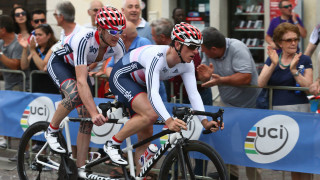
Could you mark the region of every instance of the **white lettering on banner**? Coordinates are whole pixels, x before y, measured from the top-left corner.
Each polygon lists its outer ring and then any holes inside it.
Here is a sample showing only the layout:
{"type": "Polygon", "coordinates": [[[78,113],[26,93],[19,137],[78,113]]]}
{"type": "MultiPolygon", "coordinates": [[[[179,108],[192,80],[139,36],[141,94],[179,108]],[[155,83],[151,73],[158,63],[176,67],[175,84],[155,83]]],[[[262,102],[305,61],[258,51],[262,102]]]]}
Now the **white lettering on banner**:
{"type": "Polygon", "coordinates": [[[30,103],[28,105],[25,109],[20,120],[20,125],[24,131],[31,125],[36,122],[41,121],[43,121],[50,122],[52,118],[55,111],[54,105],[51,99],[47,97],[43,96],[41,96],[35,99],[30,103]]]}
{"type": "Polygon", "coordinates": [[[247,135],[244,146],[246,155],[253,161],[259,163],[271,163],[279,160],[283,158],[290,153],[295,146],[298,140],[299,136],[299,127],[296,121],[289,116],[281,115],[273,115],[265,118],[257,122],[251,129],[247,135]]]}

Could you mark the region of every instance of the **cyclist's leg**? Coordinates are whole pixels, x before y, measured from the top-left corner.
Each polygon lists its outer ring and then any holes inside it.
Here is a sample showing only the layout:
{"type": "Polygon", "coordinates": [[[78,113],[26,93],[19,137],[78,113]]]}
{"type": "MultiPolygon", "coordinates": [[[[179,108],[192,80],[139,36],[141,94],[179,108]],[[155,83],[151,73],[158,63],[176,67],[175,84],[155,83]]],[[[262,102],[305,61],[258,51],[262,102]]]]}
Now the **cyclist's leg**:
{"type": "MultiPolygon", "coordinates": [[[[128,137],[146,128],[154,123],[158,116],[154,111],[149,101],[146,93],[146,89],[134,82],[130,76],[130,72],[138,69],[140,64],[136,64],[136,66],[131,66],[132,63],[124,67],[123,68],[121,62],[118,62],[113,68],[110,78],[109,84],[112,92],[117,96],[119,101],[123,103],[127,107],[129,108],[130,113],[132,117],[124,126],[113,138],[112,143],[106,145],[106,147],[111,146],[113,143],[118,145],[124,140],[128,137]]],[[[116,162],[112,157],[110,158],[116,162]]],[[[106,153],[109,154],[107,151],[106,149],[106,153]]]]}
{"type": "MultiPolygon", "coordinates": [[[[80,125],[78,134],[77,139],[77,167],[81,167],[81,166],[85,165],[85,160],[86,162],[87,158],[89,147],[91,135],[91,131],[93,126],[93,124],[89,122],[81,122],[80,125]]],[[[83,105],[77,108],[79,116],[80,117],[90,117],[90,116],[86,108],[83,105]]]]}
{"type": "Polygon", "coordinates": [[[69,65],[64,63],[62,58],[57,56],[53,54],[50,58],[48,64],[48,71],[50,76],[55,83],[57,87],[59,87],[64,96],[64,98],[58,105],[57,109],[54,114],[49,127],[45,134],[45,136],[50,146],[50,148],[57,152],[64,153],[67,151],[64,148],[63,149],[57,139],[56,132],[51,130],[58,129],[61,122],[75,107],[81,103],[78,93],[76,85],[75,74],[73,67],[69,65]]]}

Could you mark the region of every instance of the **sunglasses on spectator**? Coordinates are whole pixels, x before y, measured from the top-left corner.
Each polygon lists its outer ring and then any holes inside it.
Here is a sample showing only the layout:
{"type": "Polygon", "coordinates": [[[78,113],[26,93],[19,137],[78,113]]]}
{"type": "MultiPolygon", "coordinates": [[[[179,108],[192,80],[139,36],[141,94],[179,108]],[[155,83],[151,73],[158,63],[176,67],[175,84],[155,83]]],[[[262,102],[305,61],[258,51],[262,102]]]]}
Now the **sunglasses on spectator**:
{"type": "Polygon", "coordinates": [[[98,12],[99,9],[95,8],[93,9],[89,9],[91,10],[95,12],[95,13],[98,12]]]}
{"type": "Polygon", "coordinates": [[[123,30],[119,31],[115,30],[106,30],[107,32],[113,36],[116,36],[117,34],[121,35],[123,32],[123,30]]]}
{"type": "Polygon", "coordinates": [[[289,5],[282,6],[282,8],[287,8],[285,9],[292,8],[292,5],[291,4],[289,5]]]}
{"type": "Polygon", "coordinates": [[[287,39],[283,39],[281,40],[287,43],[292,43],[295,42],[296,43],[301,39],[297,38],[291,38],[287,39]]]}
{"type": "Polygon", "coordinates": [[[24,11],[22,12],[13,14],[16,16],[14,17],[20,17],[20,15],[25,16],[26,16],[26,12],[24,11]]]}
{"type": "Polygon", "coordinates": [[[46,20],[44,19],[37,19],[33,20],[34,22],[34,23],[38,24],[39,22],[44,23],[45,23],[46,20]]]}

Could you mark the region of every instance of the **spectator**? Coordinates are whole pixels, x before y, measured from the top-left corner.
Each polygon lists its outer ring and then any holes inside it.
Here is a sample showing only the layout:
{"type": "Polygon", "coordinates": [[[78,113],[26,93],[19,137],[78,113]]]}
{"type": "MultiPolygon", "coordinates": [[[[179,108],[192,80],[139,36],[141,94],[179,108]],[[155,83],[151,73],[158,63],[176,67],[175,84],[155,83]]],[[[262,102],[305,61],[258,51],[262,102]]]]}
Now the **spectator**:
{"type": "MultiPolygon", "coordinates": [[[[210,27],[203,30],[203,42],[201,49],[205,54],[202,59],[202,64],[197,67],[198,76],[201,81],[206,82],[201,85],[204,87],[211,87],[217,85],[219,90],[222,103],[222,105],[232,107],[255,108],[256,104],[256,99],[260,91],[259,89],[255,88],[236,87],[243,85],[257,85],[258,74],[257,73],[255,63],[247,46],[239,40],[227,38],[215,28],[210,27]]],[[[248,179],[261,179],[260,169],[251,168],[246,166],[246,170],[248,179]]],[[[238,179],[238,168],[232,165],[230,179],[238,179]]]]}
{"type": "MultiPolygon", "coordinates": [[[[60,42],[59,42],[52,48],[57,49],[62,48],[62,47],[68,40],[74,34],[75,34],[80,31],[83,27],[74,22],[75,18],[75,9],[71,2],[69,1],[63,1],[57,4],[53,14],[57,22],[57,25],[61,27],[62,29],[60,36],[60,42]]],[[[52,49],[50,49],[47,54],[44,60],[47,63],[52,53],[52,49]]],[[[46,72],[46,65],[44,69],[46,72]]]]}
{"type": "Polygon", "coordinates": [[[122,11],[126,17],[127,19],[127,21],[131,21],[132,23],[136,25],[137,30],[138,34],[140,37],[144,37],[148,39],[154,44],[154,42],[152,38],[150,25],[149,24],[144,18],[140,17],[142,9],[141,8],[141,0],[123,0],[123,4],[122,11]]]}
{"type": "Polygon", "coordinates": [[[32,25],[31,24],[31,20],[30,15],[26,9],[22,7],[15,7],[17,8],[13,8],[11,12],[11,16],[14,21],[14,32],[17,34],[23,34],[21,35],[25,38],[29,38],[30,35],[33,29],[32,25]]]}
{"type": "Polygon", "coordinates": [[[47,22],[46,18],[46,14],[45,11],[38,9],[31,12],[31,14],[32,22],[31,20],[31,25],[32,25],[34,29],[41,24],[46,24],[47,22]]]}
{"type": "MultiPolygon", "coordinates": [[[[305,30],[302,20],[298,17],[298,15],[297,14],[293,12],[293,8],[291,3],[290,0],[281,0],[278,5],[279,8],[281,13],[281,16],[276,17],[271,20],[265,39],[266,41],[272,48],[277,49],[279,49],[278,48],[275,43],[272,39],[275,28],[280,24],[286,22],[288,22],[295,25],[299,28],[300,36],[303,38],[305,38],[307,34],[306,28],[305,30]]],[[[280,53],[280,50],[277,52],[280,53]]]]}
{"type": "Polygon", "coordinates": [[[103,7],[103,3],[99,0],[92,0],[90,4],[90,6],[88,10],[87,9],[88,14],[90,17],[91,22],[87,24],[84,25],[84,27],[89,28],[95,29],[97,28],[95,22],[96,13],[99,12],[97,11],[103,7]]]}
{"type": "MultiPolygon", "coordinates": [[[[13,20],[8,16],[4,15],[0,15],[0,30],[1,28],[0,37],[0,68],[15,70],[19,70],[20,68],[20,62],[22,50],[22,48],[19,44],[17,40],[17,37],[14,32],[13,20]]],[[[5,83],[5,90],[19,90],[19,91],[23,90],[22,86],[23,80],[21,75],[20,74],[8,73],[2,72],[5,83]]]]}
{"type": "MultiPolygon", "coordinates": [[[[319,34],[320,32],[320,24],[318,24],[313,30],[310,36],[309,42],[304,54],[305,55],[311,57],[318,45],[320,40],[319,34]]],[[[320,91],[320,76],[318,76],[318,77],[311,85],[309,89],[309,91],[311,94],[318,95],[318,94],[320,91]]],[[[318,71],[320,74],[320,66],[319,64],[318,71]]],[[[320,60],[319,57],[317,57],[319,63],[320,60]]]]}
{"type": "Polygon", "coordinates": [[[178,7],[174,9],[172,13],[172,17],[174,21],[174,24],[178,24],[185,21],[186,19],[185,13],[184,9],[178,7]]]}
{"type": "MultiPolygon", "coordinates": [[[[268,57],[258,79],[258,83],[259,87],[263,87],[267,85],[276,86],[296,86],[297,82],[302,87],[309,87],[313,80],[312,67],[312,62],[309,56],[303,55],[301,52],[297,54],[297,48],[300,37],[300,32],[298,27],[289,23],[282,23],[275,29],[273,39],[279,49],[282,49],[282,53],[278,54],[271,46],[268,46],[268,57]]],[[[310,112],[310,105],[305,92],[282,90],[273,90],[272,106],[273,110],[291,111],[300,112],[310,112]]],[[[293,172],[291,174],[292,179],[301,179],[305,180],[312,179],[312,174],[293,172]]]]}
{"type": "MultiPolygon", "coordinates": [[[[17,37],[14,32],[14,23],[11,17],[10,17],[6,15],[0,15],[0,69],[4,69],[19,70],[20,68],[20,62],[22,50],[22,48],[19,44],[17,40],[17,37]]],[[[2,72],[2,75],[4,79],[5,85],[5,90],[15,90],[22,91],[23,89],[22,85],[23,81],[21,74],[2,72]]],[[[7,148],[7,142],[5,138],[4,137],[0,137],[0,148],[7,148]]]]}
{"type": "MultiPolygon", "coordinates": [[[[23,49],[21,60],[21,64],[20,65],[22,70],[30,69],[30,71],[37,70],[43,70],[46,64],[47,63],[43,61],[47,52],[57,41],[55,38],[54,33],[50,25],[46,24],[41,24],[35,28],[35,39],[30,40],[30,46],[27,39],[23,38],[19,33],[18,40],[23,49]],[[35,42],[37,42],[37,47],[35,42]]],[[[32,92],[54,93],[58,95],[59,91],[56,87],[51,79],[48,75],[39,74],[35,74],[33,77],[32,92]]]]}

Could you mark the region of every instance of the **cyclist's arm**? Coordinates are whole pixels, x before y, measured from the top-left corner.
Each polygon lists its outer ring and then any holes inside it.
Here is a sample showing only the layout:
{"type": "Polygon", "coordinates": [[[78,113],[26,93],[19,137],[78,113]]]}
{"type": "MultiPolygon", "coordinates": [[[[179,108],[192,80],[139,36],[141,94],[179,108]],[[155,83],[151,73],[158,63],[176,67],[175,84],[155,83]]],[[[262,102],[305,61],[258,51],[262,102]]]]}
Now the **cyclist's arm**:
{"type": "MultiPolygon", "coordinates": [[[[197,89],[197,84],[195,76],[195,69],[193,64],[186,64],[185,67],[185,71],[181,76],[187,92],[189,100],[193,109],[196,110],[200,111],[204,111],[205,110],[204,107],[203,102],[199,93],[197,89]]],[[[201,121],[207,118],[206,116],[198,116],[198,117],[201,121]]]]}
{"type": "Polygon", "coordinates": [[[87,82],[88,75],[87,66],[88,65],[79,65],[75,67],[77,82],[77,86],[79,93],[81,99],[86,108],[91,116],[91,117],[95,116],[99,113],[97,109],[91,93],[91,91],[87,82]]]}

